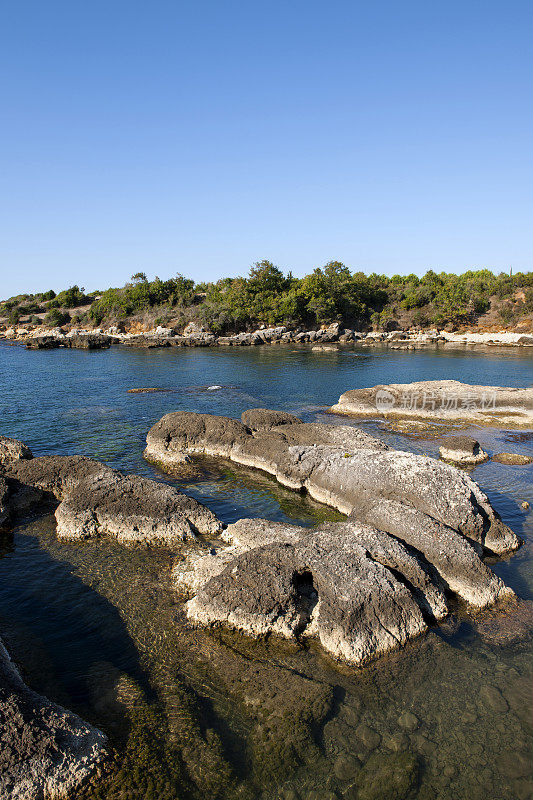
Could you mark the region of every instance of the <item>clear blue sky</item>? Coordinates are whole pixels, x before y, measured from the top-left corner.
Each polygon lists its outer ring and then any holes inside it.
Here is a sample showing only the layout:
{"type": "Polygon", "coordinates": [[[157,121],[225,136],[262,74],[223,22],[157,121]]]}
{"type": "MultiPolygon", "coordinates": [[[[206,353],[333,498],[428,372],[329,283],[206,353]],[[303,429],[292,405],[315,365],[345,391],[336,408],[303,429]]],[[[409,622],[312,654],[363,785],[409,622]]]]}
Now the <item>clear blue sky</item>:
{"type": "Polygon", "coordinates": [[[245,273],[252,262],[266,257],[299,276],[334,258],[353,268],[389,274],[488,267],[498,270],[532,269],[533,3],[489,0],[374,2],[252,1],[106,0],[5,0],[0,11],[1,108],[0,141],[0,296],[79,284],[91,289],[123,284],[135,271],[168,277],[178,271],[199,280],[245,273]]]}

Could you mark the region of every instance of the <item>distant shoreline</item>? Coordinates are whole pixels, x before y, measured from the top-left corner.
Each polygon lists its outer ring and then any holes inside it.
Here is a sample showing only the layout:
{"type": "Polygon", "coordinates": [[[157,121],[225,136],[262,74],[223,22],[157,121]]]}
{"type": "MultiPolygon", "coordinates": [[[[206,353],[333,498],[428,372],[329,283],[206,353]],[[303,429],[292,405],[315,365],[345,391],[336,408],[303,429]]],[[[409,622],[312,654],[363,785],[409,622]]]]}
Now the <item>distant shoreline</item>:
{"type": "Polygon", "coordinates": [[[273,345],[310,345],[318,351],[334,350],[343,345],[356,345],[362,347],[386,347],[397,350],[414,350],[430,346],[460,346],[533,347],[533,334],[504,330],[489,332],[450,332],[431,329],[424,331],[361,332],[339,327],[338,322],[315,330],[303,331],[299,329],[291,330],[283,326],[260,328],[252,332],[245,331],[227,336],[218,336],[201,328],[190,329],[180,334],[169,328],[158,327],[144,332],[126,333],[113,328],[107,329],[76,329],[66,332],[59,328],[44,330],[40,328],[35,329],[15,328],[0,332],[0,341],[23,344],[30,349],[54,349],[62,347],[86,349],[102,349],[115,345],[144,348],[163,347],[219,347],[273,345]]]}

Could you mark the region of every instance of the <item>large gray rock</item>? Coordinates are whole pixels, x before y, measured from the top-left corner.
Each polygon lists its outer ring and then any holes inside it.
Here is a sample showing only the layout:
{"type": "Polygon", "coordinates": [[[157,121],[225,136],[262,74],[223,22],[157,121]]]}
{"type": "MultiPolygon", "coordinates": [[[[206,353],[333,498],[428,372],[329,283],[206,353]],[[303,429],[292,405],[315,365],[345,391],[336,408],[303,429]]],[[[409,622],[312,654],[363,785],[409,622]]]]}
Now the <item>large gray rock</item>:
{"type": "Polygon", "coordinates": [[[519,388],[471,385],[451,380],[438,381],[425,381],[403,384],[380,385],[369,388],[350,390],[344,393],[330,411],[359,418],[416,419],[439,422],[461,422],[488,425],[496,427],[533,427],[533,388],[519,388]]]}
{"type": "Polygon", "coordinates": [[[125,475],[98,462],[81,456],[50,456],[12,463],[4,466],[4,477],[16,485],[32,487],[52,495],[61,501],[56,511],[57,535],[62,538],[87,538],[102,534],[112,535],[124,543],[154,543],[173,546],[200,533],[210,535],[220,532],[221,524],[213,513],[196,501],[172,487],[137,476],[125,475]]]}
{"type": "Polygon", "coordinates": [[[240,422],[229,418],[189,412],[175,412],[165,416],[151,428],[147,436],[146,457],[164,465],[183,461],[191,454],[200,453],[227,458],[239,464],[260,469],[274,475],[281,484],[298,491],[305,490],[316,500],[332,506],[343,512],[364,519],[371,508],[383,500],[392,500],[419,511],[426,517],[443,524],[486,549],[499,554],[519,547],[520,540],[500,519],[491,506],[487,498],[469,476],[448,464],[427,457],[390,449],[384,443],[364,432],[351,427],[310,423],[278,425],[271,428],[252,431],[240,422]]]}
{"type": "Polygon", "coordinates": [[[0,800],[45,800],[49,798],[65,798],[70,796],[84,780],[91,776],[105,756],[106,737],[101,732],[70,712],[32,691],[26,686],[0,639],[0,800]]]}
{"type": "Polygon", "coordinates": [[[476,606],[506,598],[514,599],[513,593],[483,563],[473,548],[456,533],[454,542],[437,542],[427,549],[434,561],[418,549],[378,528],[352,520],[339,523],[325,523],[314,531],[264,520],[249,519],[228,527],[222,537],[230,544],[200,554],[197,550],[175,567],[173,577],[176,588],[194,595],[186,604],[187,615],[193,623],[204,625],[228,625],[253,636],[274,633],[286,637],[317,636],[324,648],[336,657],[355,664],[360,664],[406,642],[410,638],[427,630],[428,624],[441,620],[448,612],[446,592],[451,590],[449,576],[455,576],[452,589],[476,606]],[[453,573],[451,563],[457,561],[453,573]]]}

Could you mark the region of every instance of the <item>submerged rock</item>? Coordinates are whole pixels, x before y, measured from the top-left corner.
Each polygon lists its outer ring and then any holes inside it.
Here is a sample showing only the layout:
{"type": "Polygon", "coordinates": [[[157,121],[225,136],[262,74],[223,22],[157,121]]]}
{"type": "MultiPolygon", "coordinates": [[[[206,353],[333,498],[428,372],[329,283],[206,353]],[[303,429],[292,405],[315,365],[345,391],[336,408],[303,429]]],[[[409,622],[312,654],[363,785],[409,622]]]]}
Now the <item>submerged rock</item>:
{"type": "Polygon", "coordinates": [[[67,797],[86,779],[93,773],[105,756],[106,736],[74,714],[29,689],[24,683],[0,639],[0,797],[13,800],[41,800],[45,798],[67,797]]]}
{"type": "Polygon", "coordinates": [[[172,546],[185,540],[196,537],[197,533],[215,534],[221,531],[221,524],[213,513],[193,499],[186,496],[174,488],[139,476],[125,475],[98,462],[81,456],[47,456],[14,462],[4,465],[4,478],[12,484],[14,491],[23,487],[31,487],[54,496],[60,503],[55,513],[57,522],[57,535],[61,538],[87,538],[102,534],[114,535],[121,543],[155,543],[172,546]]]}
{"type": "Polygon", "coordinates": [[[533,458],[522,454],[504,453],[494,454],[492,460],[506,465],[523,466],[533,463],[533,458]]]}
{"type": "Polygon", "coordinates": [[[404,800],[413,795],[418,779],[418,765],[415,756],[407,751],[392,755],[388,755],[381,753],[375,753],[370,757],[357,777],[358,800],[404,800]]]}
{"type": "Polygon", "coordinates": [[[439,381],[423,381],[405,384],[391,384],[346,391],[339,399],[338,403],[331,407],[330,412],[361,418],[420,419],[447,422],[463,422],[501,427],[533,427],[533,388],[522,389],[518,388],[470,385],[451,380],[439,381]]]}

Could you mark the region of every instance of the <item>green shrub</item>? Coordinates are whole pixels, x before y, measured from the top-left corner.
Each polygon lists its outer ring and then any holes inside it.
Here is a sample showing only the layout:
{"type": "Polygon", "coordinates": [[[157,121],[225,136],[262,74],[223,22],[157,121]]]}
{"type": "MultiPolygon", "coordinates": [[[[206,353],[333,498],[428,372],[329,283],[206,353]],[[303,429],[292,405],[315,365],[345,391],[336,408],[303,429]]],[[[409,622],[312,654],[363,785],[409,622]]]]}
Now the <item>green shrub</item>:
{"type": "Polygon", "coordinates": [[[44,321],[49,327],[60,327],[70,322],[70,316],[67,312],[63,312],[56,308],[52,308],[45,316],[44,321]]]}

